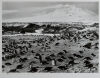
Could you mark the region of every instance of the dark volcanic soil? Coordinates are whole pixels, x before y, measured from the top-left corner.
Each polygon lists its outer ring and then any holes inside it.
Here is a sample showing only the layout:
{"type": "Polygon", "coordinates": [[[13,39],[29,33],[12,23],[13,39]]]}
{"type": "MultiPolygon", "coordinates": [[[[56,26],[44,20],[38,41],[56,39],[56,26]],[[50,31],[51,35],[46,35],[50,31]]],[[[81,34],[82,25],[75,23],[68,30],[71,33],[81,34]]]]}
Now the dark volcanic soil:
{"type": "MultiPolygon", "coordinates": [[[[95,35],[94,36],[92,32],[92,36],[88,35],[86,39],[83,34],[80,35],[75,37],[71,37],[71,39],[67,39],[65,35],[64,38],[61,36],[49,37],[51,36],[33,36],[31,35],[27,36],[21,35],[23,36],[3,36],[2,43],[2,71],[5,72],[33,72],[31,73],[40,72],[48,72],[55,73],[59,72],[70,73],[94,73],[98,72],[98,67],[99,61],[98,56],[99,58],[99,51],[98,46],[99,42],[95,35]],[[80,38],[77,37],[81,36],[80,37],[80,38]]],[[[87,32],[84,33],[87,35],[87,32]]]]}

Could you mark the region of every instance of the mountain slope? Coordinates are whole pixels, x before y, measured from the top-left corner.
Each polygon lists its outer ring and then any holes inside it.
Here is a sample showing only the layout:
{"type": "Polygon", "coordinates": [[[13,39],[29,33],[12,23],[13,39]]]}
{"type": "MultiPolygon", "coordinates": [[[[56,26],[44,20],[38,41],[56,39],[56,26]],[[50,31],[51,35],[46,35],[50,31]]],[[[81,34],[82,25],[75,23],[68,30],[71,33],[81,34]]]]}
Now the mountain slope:
{"type": "Polygon", "coordinates": [[[10,22],[8,21],[13,22],[86,22],[84,23],[93,22],[97,22],[98,20],[98,16],[92,12],[88,10],[84,10],[81,8],[75,7],[77,6],[69,5],[58,5],[55,7],[56,6],[49,8],[51,7],[44,9],[42,10],[44,11],[42,11],[36,15],[34,16],[25,18],[13,19],[5,20],[7,21],[10,22]],[[49,11],[50,10],[52,11],[49,11]]]}

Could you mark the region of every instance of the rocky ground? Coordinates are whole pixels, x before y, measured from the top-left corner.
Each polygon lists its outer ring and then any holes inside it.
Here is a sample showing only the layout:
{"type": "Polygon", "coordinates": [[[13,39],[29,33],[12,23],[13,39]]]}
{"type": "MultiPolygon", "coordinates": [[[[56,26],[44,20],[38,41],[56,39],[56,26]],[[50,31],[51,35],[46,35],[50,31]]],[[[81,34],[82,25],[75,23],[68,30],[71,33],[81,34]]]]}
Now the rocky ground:
{"type": "Polygon", "coordinates": [[[55,37],[47,36],[36,36],[28,35],[14,36],[3,36],[2,41],[2,71],[5,72],[9,73],[12,72],[19,72],[21,73],[26,72],[30,72],[34,73],[38,72],[60,73],[58,72],[65,73],[96,73],[98,72],[99,56],[99,52],[98,29],[94,30],[87,30],[80,32],[74,33],[74,36],[66,37],[67,35],[53,36],[55,37]]]}

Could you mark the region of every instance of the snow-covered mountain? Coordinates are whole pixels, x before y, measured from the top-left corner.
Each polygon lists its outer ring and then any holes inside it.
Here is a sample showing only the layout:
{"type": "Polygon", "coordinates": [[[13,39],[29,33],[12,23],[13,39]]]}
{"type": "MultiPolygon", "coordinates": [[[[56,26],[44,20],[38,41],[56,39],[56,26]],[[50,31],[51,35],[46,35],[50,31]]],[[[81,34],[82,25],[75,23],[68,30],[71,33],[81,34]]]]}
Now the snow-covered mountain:
{"type": "Polygon", "coordinates": [[[80,22],[89,23],[98,22],[98,18],[99,18],[96,14],[88,10],[77,7],[73,5],[54,5],[56,6],[46,7],[48,8],[43,8],[43,11],[41,8],[40,12],[33,16],[24,18],[12,19],[4,20],[4,22],[80,22]]]}

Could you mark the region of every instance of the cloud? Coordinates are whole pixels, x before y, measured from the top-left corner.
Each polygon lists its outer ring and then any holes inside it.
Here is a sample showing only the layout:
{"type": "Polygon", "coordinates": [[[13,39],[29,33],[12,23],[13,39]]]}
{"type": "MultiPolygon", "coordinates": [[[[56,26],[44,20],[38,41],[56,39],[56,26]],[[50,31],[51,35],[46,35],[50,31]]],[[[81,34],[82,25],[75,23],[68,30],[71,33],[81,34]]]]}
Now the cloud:
{"type": "Polygon", "coordinates": [[[19,12],[16,10],[3,10],[3,14],[14,13],[19,12]]]}

